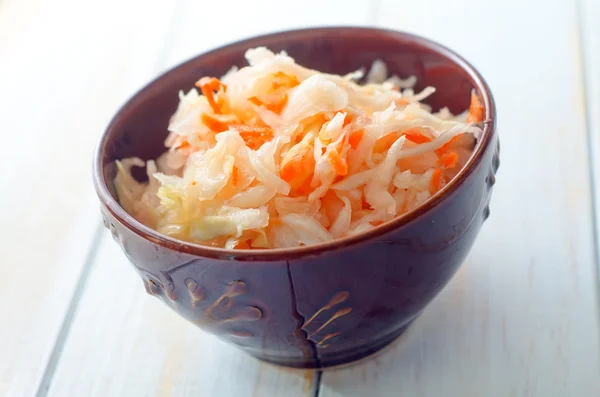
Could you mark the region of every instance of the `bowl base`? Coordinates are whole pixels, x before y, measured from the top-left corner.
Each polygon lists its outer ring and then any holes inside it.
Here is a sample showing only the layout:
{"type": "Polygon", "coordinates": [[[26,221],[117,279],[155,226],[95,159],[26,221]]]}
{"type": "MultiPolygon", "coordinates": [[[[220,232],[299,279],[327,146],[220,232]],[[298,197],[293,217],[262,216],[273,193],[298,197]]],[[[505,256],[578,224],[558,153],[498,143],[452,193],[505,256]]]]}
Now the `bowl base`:
{"type": "Polygon", "coordinates": [[[414,320],[413,319],[392,334],[378,340],[369,345],[358,350],[351,350],[343,352],[330,356],[321,357],[317,360],[289,361],[282,362],[272,358],[263,357],[253,354],[253,356],[264,362],[280,366],[292,368],[311,369],[328,369],[341,367],[356,364],[359,360],[372,358],[371,356],[380,351],[389,345],[402,335],[410,326],[414,320]]]}

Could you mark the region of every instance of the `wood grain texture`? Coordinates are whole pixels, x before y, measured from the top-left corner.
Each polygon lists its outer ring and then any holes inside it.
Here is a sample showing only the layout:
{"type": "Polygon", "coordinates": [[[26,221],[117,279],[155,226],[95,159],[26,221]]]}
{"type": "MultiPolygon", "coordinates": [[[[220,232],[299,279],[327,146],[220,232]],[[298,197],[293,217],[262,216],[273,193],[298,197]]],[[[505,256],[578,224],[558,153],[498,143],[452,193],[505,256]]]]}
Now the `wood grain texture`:
{"type": "Polygon", "coordinates": [[[147,9],[136,30],[131,30],[129,24],[144,1],[123,2],[115,0],[93,3],[72,0],[28,1],[4,0],[0,8],[0,115],[1,136],[5,145],[0,161],[0,225],[0,317],[2,321],[0,332],[0,396],[33,396],[40,383],[66,314],[95,232],[100,220],[97,203],[91,184],[91,154],[99,135],[117,106],[155,71],[156,53],[153,46],[160,45],[172,11],[171,3],[163,2],[147,9]]]}
{"type": "Polygon", "coordinates": [[[377,25],[416,32],[446,44],[471,60],[489,82],[498,104],[501,151],[501,164],[491,205],[491,216],[484,227],[474,249],[459,274],[423,314],[404,338],[376,359],[355,367],[323,373],[320,397],[373,395],[424,397],[589,396],[600,395],[600,374],[597,288],[592,231],[591,192],[585,122],[585,105],[575,3],[566,1],[523,1],[485,2],[472,0],[403,2],[384,0],[379,2],[377,25]]]}
{"type": "Polygon", "coordinates": [[[109,234],[105,233],[87,286],[49,391],[48,396],[276,396],[302,396],[309,395],[313,378],[312,371],[289,370],[263,364],[237,349],[200,330],[177,315],[156,299],[146,294],[141,280],[109,234]]]}
{"type": "Polygon", "coordinates": [[[309,395],[315,381],[312,372],[285,370],[262,364],[190,325],[145,293],[140,281],[108,234],[104,235],[72,324],[63,324],[99,219],[90,179],[90,160],[94,143],[119,104],[157,72],[209,48],[247,36],[285,28],[325,24],[372,24],[419,33],[448,45],[472,61],[489,82],[498,102],[502,162],[492,202],[492,214],[464,268],[401,340],[371,362],[324,373],[320,396],[568,396],[600,396],[597,298],[588,153],[586,141],[583,63],[586,71],[591,148],[597,177],[600,148],[600,34],[597,26],[598,1],[582,0],[582,57],[574,1],[528,1],[480,2],[473,0],[402,2],[391,0],[337,1],[273,2],[265,0],[209,2],[205,0],[101,2],[0,0],[0,122],[3,138],[12,145],[0,159],[0,203],[11,210],[0,212],[0,224],[12,226],[0,231],[0,316],[5,320],[0,330],[0,396],[32,396],[41,380],[61,327],[66,326],[66,343],[56,348],[58,362],[47,393],[52,396],[190,396],[284,396],[309,395]],[[219,17],[227,13],[226,29],[219,17]]]}
{"type": "MultiPolygon", "coordinates": [[[[101,245],[84,293],[80,302],[48,392],[48,396],[220,396],[314,396],[317,378],[313,371],[294,371],[263,364],[184,321],[157,300],[145,294],[142,283],[114,242],[107,238],[101,245]]],[[[336,24],[366,24],[369,5],[367,0],[356,1],[351,8],[340,0],[325,2],[314,0],[306,1],[302,7],[292,7],[292,2],[275,2],[260,0],[254,2],[230,1],[217,6],[205,1],[183,0],[177,7],[177,21],[168,35],[169,45],[162,52],[165,62],[160,68],[171,66],[211,48],[250,36],[292,27],[313,26],[327,23],[336,24]],[[218,15],[227,14],[226,29],[218,15]],[[318,6],[323,13],[312,12],[318,6]]]]}

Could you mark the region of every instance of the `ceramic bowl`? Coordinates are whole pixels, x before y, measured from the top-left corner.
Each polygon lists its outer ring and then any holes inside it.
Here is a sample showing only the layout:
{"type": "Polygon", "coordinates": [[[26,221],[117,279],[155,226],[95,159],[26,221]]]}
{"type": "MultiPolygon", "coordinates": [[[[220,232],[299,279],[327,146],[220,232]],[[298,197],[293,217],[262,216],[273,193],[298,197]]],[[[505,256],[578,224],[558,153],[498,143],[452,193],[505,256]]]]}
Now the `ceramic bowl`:
{"type": "Polygon", "coordinates": [[[399,336],[455,274],[472,246],[483,222],[489,215],[489,203],[495,172],[499,166],[494,102],[488,86],[474,68],[451,50],[421,37],[389,30],[349,27],[329,27],[280,32],[237,42],[198,56],[170,70],[146,86],[120,109],[104,133],[95,155],[94,179],[106,224],[141,277],[148,293],[157,297],[186,319],[262,360],[287,366],[313,368],[343,364],[366,356],[382,348],[399,336]],[[244,51],[256,46],[266,46],[276,52],[285,50],[300,64],[325,72],[344,74],[369,65],[377,58],[383,60],[391,73],[403,76],[416,75],[419,89],[430,84],[438,89],[428,102],[435,110],[447,105],[455,114],[469,108],[471,90],[475,89],[483,100],[485,111],[484,130],[469,161],[455,178],[421,207],[363,234],[316,246],[271,250],[229,250],[205,247],[172,239],[144,226],[123,210],[117,201],[112,183],[115,173],[114,160],[126,157],[155,158],[165,150],[163,142],[167,134],[166,126],[178,103],[178,91],[191,89],[200,76],[222,76],[233,65],[245,65],[244,51]]]}

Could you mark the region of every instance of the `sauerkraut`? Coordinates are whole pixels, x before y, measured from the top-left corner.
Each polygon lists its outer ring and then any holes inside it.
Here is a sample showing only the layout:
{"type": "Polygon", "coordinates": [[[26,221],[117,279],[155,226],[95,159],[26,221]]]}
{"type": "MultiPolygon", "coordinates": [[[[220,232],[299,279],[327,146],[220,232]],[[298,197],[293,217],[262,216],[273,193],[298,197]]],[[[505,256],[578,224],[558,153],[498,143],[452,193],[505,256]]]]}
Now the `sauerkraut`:
{"type": "Polygon", "coordinates": [[[435,87],[428,87],[418,93],[414,92],[415,78],[389,77],[384,62],[374,61],[364,84],[357,83],[364,78],[362,69],[344,76],[321,73],[301,66],[285,53],[275,54],[265,48],[254,48],[245,53],[249,66],[231,69],[223,78],[202,77],[189,92],[179,94],[179,105],[168,126],[167,151],[156,160],[129,158],[117,161],[116,190],[121,206],[139,221],[167,236],[203,245],[232,249],[279,248],[317,244],[367,231],[421,205],[451,180],[468,159],[481,130],[484,110],[477,93],[472,94],[470,109],[456,116],[444,108],[435,114],[422,101],[435,92],[435,87]],[[131,175],[131,167],[146,167],[148,182],[140,182],[131,175]]]}

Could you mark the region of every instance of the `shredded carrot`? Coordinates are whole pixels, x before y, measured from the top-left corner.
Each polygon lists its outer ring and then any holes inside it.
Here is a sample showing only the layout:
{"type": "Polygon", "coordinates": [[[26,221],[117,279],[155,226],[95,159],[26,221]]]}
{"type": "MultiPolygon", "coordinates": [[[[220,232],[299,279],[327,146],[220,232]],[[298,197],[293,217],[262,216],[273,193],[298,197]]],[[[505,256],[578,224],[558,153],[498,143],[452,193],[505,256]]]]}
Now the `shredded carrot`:
{"type": "Polygon", "coordinates": [[[406,139],[412,142],[419,144],[430,142],[432,139],[422,134],[418,128],[413,128],[402,132],[396,131],[382,137],[377,140],[374,145],[373,151],[376,153],[381,153],[389,149],[394,143],[398,139],[402,136],[406,136],[406,139]]]}
{"type": "Polygon", "coordinates": [[[301,186],[314,171],[315,163],[313,152],[313,145],[307,145],[301,152],[297,154],[289,161],[284,165],[281,166],[280,173],[281,178],[290,184],[292,190],[294,190],[301,186]]]}
{"type": "Polygon", "coordinates": [[[421,134],[418,129],[410,129],[406,131],[405,130],[404,134],[406,137],[406,139],[418,144],[426,143],[431,141],[431,138],[421,134]]]}
{"type": "Polygon", "coordinates": [[[238,171],[237,167],[234,167],[231,175],[230,180],[232,187],[236,187],[238,183],[238,171]]]}
{"type": "Polygon", "coordinates": [[[248,97],[248,101],[253,104],[257,106],[263,106],[264,104],[258,97],[254,96],[249,98],[248,97]]]}
{"type": "Polygon", "coordinates": [[[242,124],[224,121],[217,116],[213,116],[208,114],[202,114],[201,119],[202,123],[206,125],[212,132],[219,133],[225,131],[230,128],[236,129],[249,147],[255,150],[262,146],[265,142],[270,140],[273,136],[273,132],[269,127],[253,125],[242,124]]]}
{"type": "Polygon", "coordinates": [[[371,205],[368,203],[364,197],[362,197],[362,209],[371,209],[371,205]]]}
{"type": "Polygon", "coordinates": [[[385,151],[389,149],[397,139],[401,137],[402,133],[398,131],[395,131],[380,138],[376,140],[372,150],[376,153],[380,153],[385,151]]]}
{"type": "Polygon", "coordinates": [[[215,91],[220,91],[221,89],[226,93],[227,86],[214,77],[204,77],[196,82],[196,86],[200,88],[204,96],[205,96],[211,107],[216,114],[220,114],[222,113],[220,104],[215,101],[214,94],[215,91]]]}
{"type": "Polygon", "coordinates": [[[266,142],[272,139],[273,135],[273,131],[268,127],[255,126],[240,124],[233,124],[229,127],[238,131],[240,135],[251,149],[256,150],[262,146],[266,142]]]}
{"type": "Polygon", "coordinates": [[[183,138],[179,144],[174,147],[177,149],[183,149],[190,148],[191,146],[189,142],[184,138],[183,138]]]}
{"type": "Polygon", "coordinates": [[[292,88],[300,84],[299,80],[293,75],[287,74],[280,71],[274,74],[274,79],[272,83],[272,89],[276,89],[284,87],[292,88]]]}
{"type": "Polygon", "coordinates": [[[435,150],[436,154],[438,154],[438,156],[442,156],[445,153],[455,144],[460,140],[462,135],[458,135],[452,138],[445,144],[438,149],[435,150]]]}
{"type": "Polygon", "coordinates": [[[281,218],[277,216],[275,217],[270,217],[269,222],[270,225],[275,227],[276,226],[280,226],[282,224],[281,219],[281,218]]]}
{"type": "Polygon", "coordinates": [[[352,123],[353,119],[352,115],[346,112],[344,120],[343,127],[345,127],[351,123],[352,123]]]}
{"type": "Polygon", "coordinates": [[[201,115],[201,119],[202,123],[206,125],[210,130],[216,133],[222,132],[228,130],[229,124],[211,115],[205,113],[201,115]]]}
{"type": "Polygon", "coordinates": [[[280,97],[276,102],[266,103],[261,100],[255,96],[248,98],[248,101],[257,106],[261,106],[275,113],[280,114],[283,109],[287,104],[288,98],[287,94],[283,93],[280,97]]]}
{"type": "Polygon", "coordinates": [[[477,93],[473,89],[471,96],[471,102],[470,107],[469,114],[467,118],[467,123],[478,123],[484,121],[484,113],[485,109],[477,93]]]}
{"type": "Polygon", "coordinates": [[[442,179],[442,171],[439,169],[435,169],[432,176],[430,185],[429,190],[431,195],[435,194],[440,188],[441,187],[442,179]]]}
{"type": "Polygon", "coordinates": [[[275,113],[280,114],[287,104],[288,100],[288,98],[287,94],[283,94],[277,102],[271,103],[266,106],[269,110],[275,113]]]}
{"type": "Polygon", "coordinates": [[[337,175],[345,176],[348,172],[348,166],[346,160],[340,155],[338,151],[330,150],[328,153],[328,158],[334,169],[337,175]]]}
{"type": "Polygon", "coordinates": [[[311,185],[313,174],[310,174],[300,186],[296,188],[295,193],[296,193],[301,196],[307,196],[311,193],[313,189],[311,185]]]}
{"type": "Polygon", "coordinates": [[[329,121],[329,119],[326,114],[322,113],[319,113],[306,119],[303,122],[305,126],[305,129],[309,129],[315,125],[321,125],[329,121]]]}
{"type": "Polygon", "coordinates": [[[359,129],[361,130],[354,131],[349,137],[348,143],[352,149],[356,149],[360,143],[363,137],[364,133],[364,129],[359,129]]]}
{"type": "Polygon", "coordinates": [[[445,153],[441,156],[439,160],[439,164],[443,167],[447,169],[449,169],[453,168],[457,165],[459,157],[457,152],[453,151],[452,151],[445,153]]]}
{"type": "Polygon", "coordinates": [[[271,90],[274,95],[278,95],[278,99],[274,101],[270,101],[266,102],[255,96],[248,98],[248,101],[257,106],[263,107],[275,113],[280,114],[284,107],[287,105],[288,99],[287,93],[278,89],[283,88],[292,88],[298,85],[299,83],[298,79],[293,75],[289,75],[283,72],[278,72],[273,75],[273,80],[271,90]]]}
{"type": "Polygon", "coordinates": [[[247,241],[240,241],[235,245],[234,249],[250,249],[250,246],[247,241]]]}

